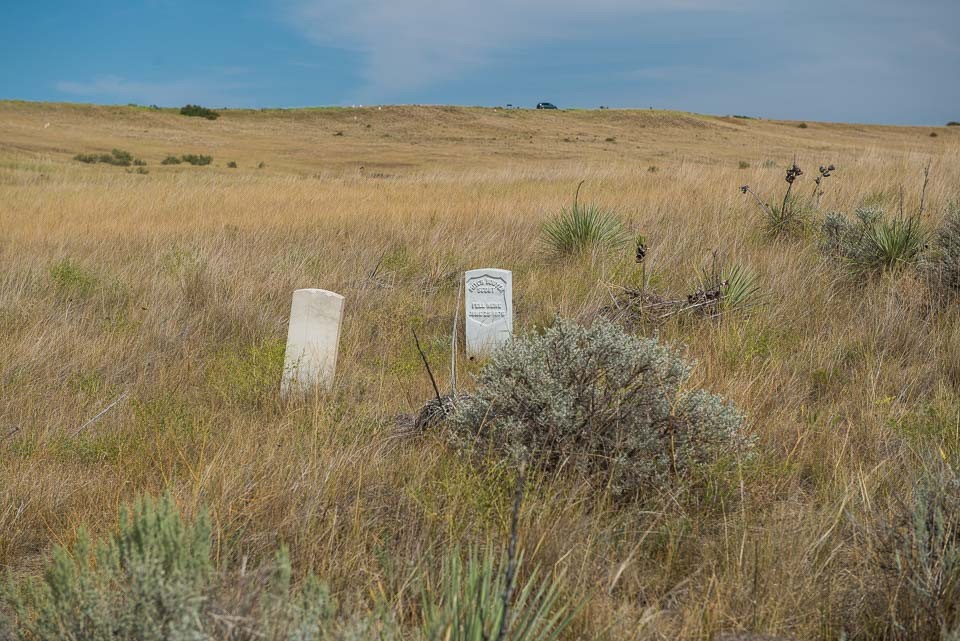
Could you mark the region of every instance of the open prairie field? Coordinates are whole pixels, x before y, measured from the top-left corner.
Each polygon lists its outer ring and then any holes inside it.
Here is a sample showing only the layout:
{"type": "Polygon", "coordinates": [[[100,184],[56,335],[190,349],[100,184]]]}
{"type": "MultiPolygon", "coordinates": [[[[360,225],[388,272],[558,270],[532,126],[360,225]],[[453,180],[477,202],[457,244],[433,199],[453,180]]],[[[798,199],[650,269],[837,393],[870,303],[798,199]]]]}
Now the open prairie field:
{"type": "MultiPolygon", "coordinates": [[[[820,225],[827,213],[871,205],[916,218],[923,234],[932,234],[960,198],[960,129],[786,122],[657,111],[546,111],[440,107],[405,107],[227,111],[214,121],[144,108],[0,102],[0,568],[18,576],[39,574],[54,546],[74,544],[81,528],[99,538],[115,530],[121,506],[141,495],[171,494],[188,519],[206,509],[212,526],[214,562],[224,572],[269,561],[281,542],[289,548],[295,583],[311,572],[325,581],[349,614],[386,608],[403,629],[415,627],[423,588],[451,549],[506,549],[515,500],[514,471],[494,455],[465,454],[450,443],[442,423],[420,434],[397,427],[435,395],[413,340],[415,329],[443,393],[449,389],[450,339],[461,271],[479,267],[512,269],[516,333],[551,326],[559,315],[589,326],[628,290],[685,299],[716,260],[754,275],[750,305],[714,317],[690,312],[650,316],[627,308],[628,330],[676,346],[694,366],[688,385],[718,393],[742,410],[750,448],[624,501],[597,479],[566,469],[529,466],[516,529],[525,578],[537,567],[576,612],[562,639],[705,639],[745,631],[791,639],[898,638],[928,622],[954,621],[956,603],[940,602],[960,576],[957,544],[922,497],[932,478],[943,479],[960,455],[960,302],[937,292],[912,264],[856,273],[821,249],[820,225]],[[284,401],[279,394],[291,293],[306,286],[338,291],[346,301],[334,389],[284,401]],[[646,243],[646,259],[638,265],[634,243],[564,255],[551,250],[543,225],[572,203],[580,182],[579,200],[609,212],[646,243]],[[805,171],[791,191],[809,220],[795,233],[773,235],[747,186],[778,208],[794,161],[805,171]],[[80,163],[75,155],[123,150],[146,162],[144,167],[80,163]],[[812,207],[817,167],[832,164],[818,207],[812,207]],[[160,164],[166,157],[212,155],[210,165],[160,164]]],[[[459,388],[470,393],[484,362],[457,359],[459,388]]]]}

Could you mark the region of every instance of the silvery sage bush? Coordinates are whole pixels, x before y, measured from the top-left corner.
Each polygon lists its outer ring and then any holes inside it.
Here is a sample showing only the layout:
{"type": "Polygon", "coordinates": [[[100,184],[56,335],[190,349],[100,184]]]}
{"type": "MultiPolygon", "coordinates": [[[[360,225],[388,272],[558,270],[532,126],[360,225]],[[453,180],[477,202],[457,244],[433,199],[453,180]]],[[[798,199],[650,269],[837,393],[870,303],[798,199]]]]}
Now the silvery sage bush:
{"type": "Polygon", "coordinates": [[[857,208],[853,220],[837,212],[827,214],[821,226],[821,249],[825,254],[835,257],[855,274],[866,275],[915,265],[922,259],[927,246],[927,234],[922,227],[920,215],[891,217],[886,216],[882,209],[875,207],[857,208]]]}
{"type": "Polygon", "coordinates": [[[452,416],[450,436],[456,446],[466,449],[492,449],[502,456],[526,461],[547,471],[566,467],[609,483],[615,496],[626,498],[663,486],[687,475],[694,465],[708,463],[748,445],[742,433],[743,415],[737,408],[705,390],[683,388],[692,369],[678,351],[652,338],[635,337],[609,321],[598,319],[590,328],[560,318],[541,335],[532,334],[518,338],[497,350],[480,373],[476,394],[460,399],[452,416]]]}
{"type": "Polygon", "coordinates": [[[393,621],[385,612],[360,613],[351,618],[340,612],[326,585],[311,575],[297,588],[292,587],[289,555],[283,546],[277,551],[273,564],[265,564],[259,571],[236,575],[218,571],[213,562],[211,522],[204,511],[192,522],[184,519],[170,494],[158,499],[147,497],[134,501],[132,509],[123,510],[116,533],[95,542],[81,531],[75,544],[55,548],[41,577],[14,578],[11,574],[0,585],[0,641],[211,641],[215,639],[259,639],[265,641],[357,641],[398,639],[393,621]]]}
{"type": "Polygon", "coordinates": [[[928,281],[933,288],[940,293],[956,296],[960,295],[960,203],[956,203],[949,206],[943,221],[934,234],[931,245],[932,250],[923,265],[928,281]]]}

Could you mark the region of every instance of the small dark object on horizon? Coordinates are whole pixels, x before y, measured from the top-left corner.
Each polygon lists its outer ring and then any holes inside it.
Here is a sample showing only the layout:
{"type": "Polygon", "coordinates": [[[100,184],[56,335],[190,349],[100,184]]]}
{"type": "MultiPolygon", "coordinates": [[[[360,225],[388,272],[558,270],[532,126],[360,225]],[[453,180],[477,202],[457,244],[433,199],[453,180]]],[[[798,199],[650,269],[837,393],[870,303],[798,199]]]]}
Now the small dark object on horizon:
{"type": "Polygon", "coordinates": [[[536,109],[544,109],[549,110],[554,109],[552,110],[558,109],[556,106],[551,103],[547,102],[541,102],[537,104],[536,109]]]}
{"type": "Polygon", "coordinates": [[[219,118],[220,114],[210,109],[197,105],[188,104],[180,109],[180,114],[185,116],[202,117],[209,120],[215,120],[219,118]]]}

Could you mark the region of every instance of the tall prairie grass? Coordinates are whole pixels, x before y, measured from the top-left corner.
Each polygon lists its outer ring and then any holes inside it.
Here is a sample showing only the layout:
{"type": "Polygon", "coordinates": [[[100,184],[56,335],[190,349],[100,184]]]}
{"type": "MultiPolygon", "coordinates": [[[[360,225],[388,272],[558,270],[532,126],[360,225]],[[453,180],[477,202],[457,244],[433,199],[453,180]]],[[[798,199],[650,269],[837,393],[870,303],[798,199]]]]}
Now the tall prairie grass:
{"type": "MultiPolygon", "coordinates": [[[[560,578],[563,599],[583,604],[563,639],[703,638],[743,629],[801,639],[865,638],[886,625],[860,617],[866,599],[883,601],[871,562],[879,523],[913,492],[933,459],[954,464],[960,451],[960,315],[956,306],[928,306],[922,281],[908,269],[854,282],[809,239],[773,243],[738,188],[746,179],[761,193],[779,193],[787,165],[837,164],[820,209],[851,212],[860,205],[896,207],[901,183],[910,211],[927,162],[932,162],[924,224],[933,229],[960,186],[960,132],[945,132],[935,141],[909,128],[824,125],[802,132],[792,125],[657,112],[564,113],[548,122],[531,113],[417,108],[223,113],[216,122],[132,109],[4,103],[0,105],[0,568],[18,575],[37,573],[53,546],[73,544],[81,524],[95,537],[114,531],[120,505],[141,493],[171,493],[187,516],[208,509],[215,565],[263,562],[282,540],[289,546],[295,581],[311,572],[326,579],[339,601],[359,610],[386,601],[400,624],[413,622],[414,578],[439,568],[446,549],[502,546],[510,529],[513,477],[507,470],[458,456],[439,434],[397,437],[395,415],[414,412],[434,394],[410,335],[415,327],[431,363],[447,363],[459,271],[484,265],[513,269],[517,331],[549,323],[559,314],[588,322],[609,299],[609,286],[640,279],[633,249],[559,258],[539,251],[542,226],[584,179],[596,204],[615,211],[647,240],[646,279],[653,286],[680,292],[715,250],[753,275],[764,304],[719,324],[680,316],[668,319],[657,332],[697,362],[688,384],[722,394],[743,410],[754,447],[732,476],[700,468],[691,482],[625,507],[602,488],[576,483],[561,469],[529,479],[518,528],[526,566],[560,578]],[[277,397],[291,291],[323,286],[347,297],[334,390],[287,403],[277,397]],[[74,153],[125,148],[151,165],[148,177],[70,160],[74,153]],[[158,165],[164,157],[189,151],[237,159],[240,169],[158,165]],[[117,399],[121,401],[91,425],[88,420],[117,399]],[[610,134],[618,138],[615,152],[602,149],[610,134]],[[573,130],[584,143],[561,143],[573,130]]],[[[482,363],[458,359],[458,380],[466,392],[482,363]]]]}

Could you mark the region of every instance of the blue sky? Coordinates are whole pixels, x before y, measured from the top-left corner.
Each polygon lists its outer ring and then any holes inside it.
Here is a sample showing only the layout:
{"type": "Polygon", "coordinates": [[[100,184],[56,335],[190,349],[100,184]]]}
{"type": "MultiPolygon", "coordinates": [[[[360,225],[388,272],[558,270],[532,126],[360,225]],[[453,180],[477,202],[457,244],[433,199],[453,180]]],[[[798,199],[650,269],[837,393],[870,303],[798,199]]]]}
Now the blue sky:
{"type": "Polygon", "coordinates": [[[217,107],[272,107],[404,103],[529,106],[546,99],[564,107],[650,107],[777,118],[934,125],[960,119],[960,0],[553,0],[234,0],[228,3],[199,0],[111,0],[27,2],[0,0],[0,98],[173,106],[194,103],[217,107]]]}

